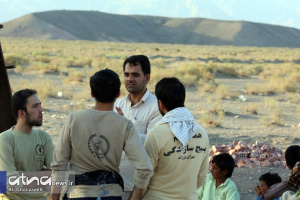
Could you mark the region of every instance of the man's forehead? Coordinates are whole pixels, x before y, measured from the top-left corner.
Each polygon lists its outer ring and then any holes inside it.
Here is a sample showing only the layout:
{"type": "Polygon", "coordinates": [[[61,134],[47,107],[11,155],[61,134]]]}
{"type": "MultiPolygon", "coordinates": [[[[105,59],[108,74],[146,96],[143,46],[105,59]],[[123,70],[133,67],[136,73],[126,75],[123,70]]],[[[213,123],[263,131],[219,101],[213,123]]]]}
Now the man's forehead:
{"type": "Polygon", "coordinates": [[[41,102],[37,94],[33,94],[32,96],[28,97],[27,101],[27,105],[32,105],[41,103],[41,102]]]}
{"type": "Polygon", "coordinates": [[[125,65],[125,69],[124,72],[130,72],[128,71],[133,72],[142,72],[141,66],[140,63],[132,64],[134,63],[128,63],[125,65]]]}

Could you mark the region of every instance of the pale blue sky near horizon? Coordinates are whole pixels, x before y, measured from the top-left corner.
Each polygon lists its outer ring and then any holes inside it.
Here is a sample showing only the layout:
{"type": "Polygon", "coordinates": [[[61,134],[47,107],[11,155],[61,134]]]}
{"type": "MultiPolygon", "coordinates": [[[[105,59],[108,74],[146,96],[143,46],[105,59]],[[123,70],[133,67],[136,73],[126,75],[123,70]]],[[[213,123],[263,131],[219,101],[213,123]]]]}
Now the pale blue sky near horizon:
{"type": "Polygon", "coordinates": [[[300,0],[142,0],[85,0],[86,1],[80,0],[0,0],[0,24],[30,13],[54,10],[76,10],[97,11],[115,14],[135,15],[133,14],[171,17],[188,18],[203,18],[223,20],[239,20],[262,23],[285,26],[300,29],[300,0]]]}

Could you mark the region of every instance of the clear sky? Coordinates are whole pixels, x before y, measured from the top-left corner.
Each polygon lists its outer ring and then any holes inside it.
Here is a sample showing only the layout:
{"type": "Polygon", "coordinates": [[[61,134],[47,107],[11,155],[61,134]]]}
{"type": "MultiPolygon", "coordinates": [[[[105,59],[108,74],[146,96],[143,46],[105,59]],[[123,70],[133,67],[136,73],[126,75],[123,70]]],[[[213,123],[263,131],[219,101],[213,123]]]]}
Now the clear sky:
{"type": "Polygon", "coordinates": [[[228,20],[240,20],[278,25],[292,27],[300,29],[300,0],[0,0],[0,23],[8,21],[29,13],[53,10],[87,10],[98,11],[117,14],[130,14],[148,15],[185,18],[190,17],[197,17],[213,19],[228,20]]]}

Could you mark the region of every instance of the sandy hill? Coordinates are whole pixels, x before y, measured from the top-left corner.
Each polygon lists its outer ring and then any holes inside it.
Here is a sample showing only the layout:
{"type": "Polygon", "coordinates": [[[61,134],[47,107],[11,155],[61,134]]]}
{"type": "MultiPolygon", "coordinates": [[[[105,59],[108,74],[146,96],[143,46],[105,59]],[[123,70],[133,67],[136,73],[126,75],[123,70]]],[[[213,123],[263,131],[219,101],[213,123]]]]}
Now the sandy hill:
{"type": "Polygon", "coordinates": [[[294,28],[241,21],[227,21],[213,20],[201,18],[173,18],[135,15],[120,15],[110,14],[94,11],[49,11],[29,14],[11,21],[4,23],[4,29],[1,29],[0,36],[5,37],[22,37],[50,39],[83,40],[130,42],[185,44],[214,45],[256,46],[261,47],[300,47],[300,30],[294,28]]]}

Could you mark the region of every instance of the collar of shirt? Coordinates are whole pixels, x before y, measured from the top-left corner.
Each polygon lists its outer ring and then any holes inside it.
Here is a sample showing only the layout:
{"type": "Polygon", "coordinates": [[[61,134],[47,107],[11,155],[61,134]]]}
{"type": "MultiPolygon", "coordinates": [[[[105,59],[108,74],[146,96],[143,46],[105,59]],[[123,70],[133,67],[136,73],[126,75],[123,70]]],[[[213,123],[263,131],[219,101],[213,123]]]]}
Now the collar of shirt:
{"type": "MultiPolygon", "coordinates": [[[[149,97],[150,93],[148,89],[146,89],[146,91],[142,98],[136,105],[138,105],[142,103],[146,102],[146,101],[149,97]]],[[[128,94],[125,100],[128,102],[131,102],[130,98],[130,94],[128,94]]]]}
{"type": "MultiPolygon", "coordinates": [[[[226,178],[226,181],[218,186],[217,188],[225,187],[228,183],[229,182],[229,178],[226,178]]],[[[211,179],[211,180],[215,186],[216,181],[212,176],[211,172],[209,175],[208,173],[208,178],[211,179]]]]}

